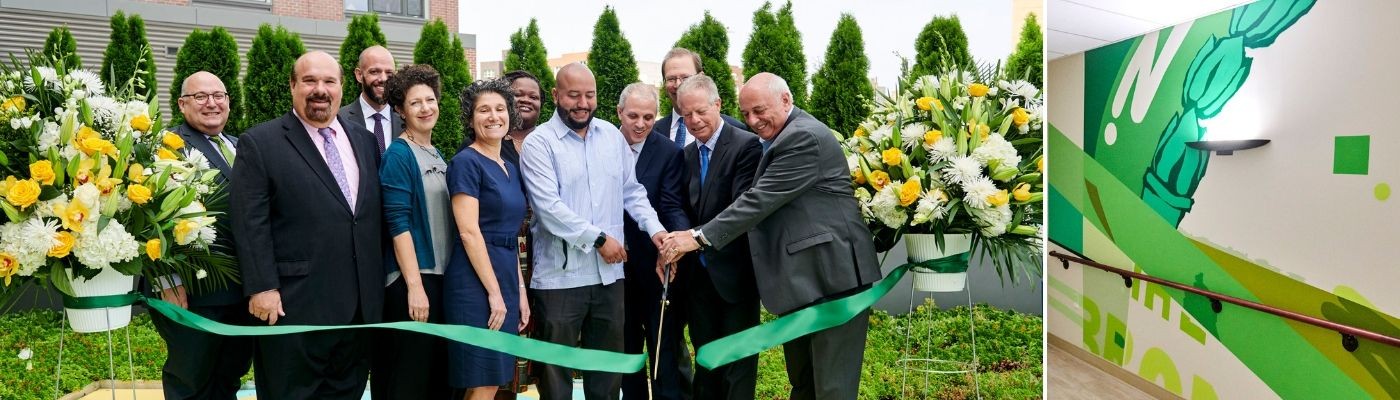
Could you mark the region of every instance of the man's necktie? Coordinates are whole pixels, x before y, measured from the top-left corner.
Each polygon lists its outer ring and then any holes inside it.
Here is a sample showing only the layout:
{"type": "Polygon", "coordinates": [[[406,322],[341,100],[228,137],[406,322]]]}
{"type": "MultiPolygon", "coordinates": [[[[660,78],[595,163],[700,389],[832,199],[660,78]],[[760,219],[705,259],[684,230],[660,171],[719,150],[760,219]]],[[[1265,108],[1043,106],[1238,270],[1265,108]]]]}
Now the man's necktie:
{"type": "Polygon", "coordinates": [[[378,113],[372,115],[375,121],[374,130],[374,134],[378,147],[379,156],[382,156],[386,148],[386,144],[384,136],[383,122],[384,116],[378,113]]]}
{"type": "Polygon", "coordinates": [[[761,141],[762,151],[765,155],[768,150],[770,146],[771,142],[772,141],[761,141]]]}
{"type": "Polygon", "coordinates": [[[227,142],[223,140],[222,135],[218,136],[214,136],[210,138],[216,145],[223,158],[228,166],[232,167],[234,163],[234,159],[235,155],[232,150],[228,147],[227,142]]]}
{"type": "Polygon", "coordinates": [[[678,146],[684,147],[686,145],[686,141],[687,129],[684,123],[683,117],[677,117],[677,125],[676,134],[674,139],[678,146]]]}
{"type": "MultiPolygon", "coordinates": [[[[701,192],[704,193],[704,183],[708,172],[708,168],[711,150],[708,147],[697,142],[696,143],[700,153],[700,178],[701,192]]],[[[701,254],[698,258],[703,268],[707,266],[704,254],[701,254]]]]}
{"type": "Polygon", "coordinates": [[[335,131],[328,127],[326,128],[321,128],[317,131],[322,137],[325,157],[328,166],[347,203],[353,203],[353,199],[339,151],[332,138],[335,133],[335,131]]]}

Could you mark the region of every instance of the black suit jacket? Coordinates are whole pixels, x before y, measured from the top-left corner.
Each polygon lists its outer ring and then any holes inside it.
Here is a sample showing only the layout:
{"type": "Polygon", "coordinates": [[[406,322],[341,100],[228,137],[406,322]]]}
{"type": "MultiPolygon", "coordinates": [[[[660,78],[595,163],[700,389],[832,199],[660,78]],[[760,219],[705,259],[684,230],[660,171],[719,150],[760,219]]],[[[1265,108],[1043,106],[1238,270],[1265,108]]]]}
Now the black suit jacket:
{"type": "MultiPolygon", "coordinates": [[[[704,224],[719,214],[752,185],[762,152],[758,136],[734,125],[725,123],[718,137],[711,139],[717,141],[709,160],[707,174],[702,188],[700,176],[699,140],[685,147],[688,192],[687,213],[696,224],[704,224]]],[[[719,249],[706,249],[699,254],[706,262],[705,267],[717,292],[727,301],[734,303],[753,299],[756,294],[753,266],[749,247],[745,240],[737,240],[735,244],[719,249]]]]}
{"type": "Polygon", "coordinates": [[[245,295],[251,295],[272,289],[279,289],[285,314],[278,323],[322,325],[350,323],[357,320],[377,323],[381,317],[383,290],[382,255],[382,215],[376,144],[370,133],[357,124],[341,119],[340,123],[352,145],[359,172],[356,207],[352,213],[317,146],[296,116],[290,112],[284,116],[261,124],[245,132],[240,139],[232,175],[231,208],[245,295]]]}
{"type": "MultiPolygon", "coordinates": [[[[366,126],[365,118],[359,102],[361,100],[357,97],[355,100],[339,109],[338,116],[343,124],[347,121],[361,127],[365,128],[366,132],[373,133],[373,125],[366,126]]],[[[386,150],[392,139],[401,135],[404,129],[404,123],[400,115],[394,111],[392,107],[388,107],[388,112],[390,116],[390,121],[385,121],[385,127],[391,135],[385,141],[386,150]]]]}
{"type": "MultiPolygon", "coordinates": [[[[190,151],[198,151],[208,160],[210,165],[219,171],[215,181],[226,186],[225,190],[229,189],[227,185],[228,179],[232,172],[231,168],[218,150],[207,138],[205,134],[185,123],[175,127],[175,132],[181,136],[190,151]]],[[[226,288],[200,293],[190,293],[188,300],[190,306],[214,306],[235,304],[243,300],[243,289],[241,283],[231,281],[226,288]]],[[[218,215],[215,226],[218,233],[216,244],[222,250],[236,257],[236,244],[229,224],[230,214],[218,215]]],[[[228,135],[223,136],[229,140],[228,146],[236,147],[238,139],[228,135]]]]}
{"type": "MultiPolygon", "coordinates": [[[[671,136],[670,126],[672,125],[673,118],[676,114],[673,112],[668,115],[660,119],[653,125],[653,134],[659,134],[670,143],[674,144],[674,137],[671,136]]],[[[740,120],[721,113],[721,116],[726,126],[734,126],[742,130],[748,131],[748,126],[740,120]]]]}
{"type": "MultiPolygon", "coordinates": [[[[667,231],[683,230],[690,228],[690,221],[683,209],[685,168],[682,150],[664,136],[653,133],[646,137],[641,153],[637,157],[635,165],[635,175],[639,183],[643,185],[647,192],[649,202],[667,231]]],[[[640,229],[630,215],[625,215],[624,224],[625,242],[629,257],[624,267],[630,273],[640,271],[653,281],[657,255],[657,250],[651,240],[650,236],[640,229]]]]}

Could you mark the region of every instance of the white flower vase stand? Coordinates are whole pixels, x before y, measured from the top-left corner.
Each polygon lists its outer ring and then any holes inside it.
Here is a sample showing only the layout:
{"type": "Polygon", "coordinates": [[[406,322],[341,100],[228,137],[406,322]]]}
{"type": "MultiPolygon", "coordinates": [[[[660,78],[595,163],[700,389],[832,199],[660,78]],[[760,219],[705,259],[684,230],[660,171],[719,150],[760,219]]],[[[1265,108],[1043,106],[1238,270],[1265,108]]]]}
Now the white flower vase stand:
{"type": "MultiPolygon", "coordinates": [[[[63,295],[65,310],[63,318],[73,331],[79,333],[106,333],[109,366],[109,381],[115,389],[115,355],[113,345],[112,331],[123,328],[126,335],[126,347],[128,358],[129,380],[135,381],[129,325],[132,317],[132,305],[139,295],[134,289],[136,277],[123,274],[110,268],[106,268],[90,279],[76,277],[72,279],[71,284],[74,296],[63,295]]],[[[57,365],[55,373],[55,397],[62,396],[61,383],[65,334],[60,335],[57,365]]],[[[132,386],[132,396],[135,397],[135,386],[132,386]]],[[[116,396],[116,390],[112,390],[113,400],[116,396]]]]}
{"type": "Polygon", "coordinates": [[[909,272],[914,276],[910,291],[909,324],[899,353],[903,356],[897,361],[904,366],[901,373],[901,394],[909,390],[909,373],[914,372],[923,375],[926,387],[930,378],[935,375],[971,374],[976,398],[980,399],[980,384],[977,373],[978,361],[976,353],[975,312],[970,286],[966,285],[968,260],[972,244],[972,234],[945,234],[943,245],[939,247],[934,234],[906,234],[904,238],[910,263],[918,265],[909,272]],[[926,299],[932,299],[932,292],[967,292],[968,328],[972,352],[970,361],[960,361],[937,358],[938,349],[934,343],[939,332],[935,332],[931,312],[926,316],[916,307],[926,299]]]}

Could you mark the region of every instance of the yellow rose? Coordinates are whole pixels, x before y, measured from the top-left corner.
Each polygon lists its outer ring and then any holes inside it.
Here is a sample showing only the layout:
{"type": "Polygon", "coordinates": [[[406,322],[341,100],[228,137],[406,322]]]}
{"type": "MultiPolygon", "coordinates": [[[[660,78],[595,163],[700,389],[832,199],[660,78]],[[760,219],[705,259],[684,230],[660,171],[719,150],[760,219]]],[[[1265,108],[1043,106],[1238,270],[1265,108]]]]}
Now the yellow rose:
{"type": "Polygon", "coordinates": [[[903,157],[902,151],[898,148],[890,148],[881,152],[882,159],[885,164],[891,166],[896,166],[901,164],[903,157]]]}
{"type": "Polygon", "coordinates": [[[132,118],[129,125],[134,129],[138,131],[144,132],[148,132],[152,125],[152,121],[150,117],[146,114],[142,114],[132,118]]]}
{"type": "Polygon", "coordinates": [[[181,149],[184,145],[184,141],[178,134],[168,132],[163,135],[162,140],[163,144],[171,149],[175,149],[176,150],[181,149]]]}
{"type": "Polygon", "coordinates": [[[107,140],[96,137],[92,137],[83,140],[79,148],[83,153],[90,157],[94,157],[98,154],[104,154],[113,157],[115,157],[117,153],[117,148],[113,143],[107,140]]]}
{"type": "Polygon", "coordinates": [[[1005,205],[1009,202],[1009,196],[1007,191],[1003,189],[993,194],[987,196],[987,200],[990,205],[994,207],[1005,205]]]}
{"type": "Polygon", "coordinates": [[[932,103],[934,109],[938,111],[942,111],[944,110],[944,106],[941,102],[941,101],[935,98],[932,103]]]}
{"type": "Polygon", "coordinates": [[[160,160],[176,160],[179,158],[176,154],[165,148],[162,148],[157,151],[157,158],[160,160]]]}
{"type": "Polygon", "coordinates": [[[969,85],[968,90],[969,95],[973,97],[981,97],[986,95],[989,91],[989,87],[983,84],[977,83],[973,83],[969,85]]]}
{"type": "Polygon", "coordinates": [[[72,140],[72,144],[80,150],[83,150],[83,143],[88,139],[96,138],[100,140],[101,136],[98,132],[87,126],[82,126],[72,140]]]}
{"type": "Polygon", "coordinates": [[[938,101],[934,98],[925,96],[927,97],[922,97],[916,100],[916,105],[919,109],[923,110],[928,111],[933,109],[933,102],[938,101]]]}
{"type": "Polygon", "coordinates": [[[51,247],[47,254],[48,256],[56,258],[62,258],[69,255],[76,241],[76,237],[69,232],[65,231],[60,231],[55,234],[54,239],[58,241],[59,243],[51,247]]]}
{"type": "Polygon", "coordinates": [[[142,185],[131,185],[127,187],[127,194],[128,199],[137,204],[146,204],[152,198],[152,191],[148,188],[142,185]]]}
{"type": "Polygon", "coordinates": [[[940,140],[942,136],[942,132],[938,130],[930,130],[925,133],[923,137],[923,141],[925,146],[933,146],[936,142],[940,140]]]}
{"type": "Polygon", "coordinates": [[[151,239],[146,242],[145,250],[147,255],[149,259],[153,261],[157,260],[162,257],[161,250],[161,243],[160,239],[151,239]]]}
{"type": "Polygon", "coordinates": [[[1012,115],[1013,123],[1018,126],[1027,124],[1030,117],[1028,113],[1023,108],[1017,107],[1012,111],[1012,115]]]}
{"type": "Polygon", "coordinates": [[[907,181],[902,184],[899,190],[900,205],[906,207],[915,202],[923,190],[917,178],[915,178],[907,181]]]}
{"type": "Polygon", "coordinates": [[[871,172],[868,178],[869,182],[876,190],[880,190],[890,183],[889,175],[883,171],[876,170],[871,172]]]}
{"type": "Polygon", "coordinates": [[[128,180],[135,183],[143,183],[146,178],[144,174],[144,167],[140,164],[132,164],[128,170],[128,180]]]}
{"type": "Polygon", "coordinates": [[[1027,183],[1019,183],[1014,189],[1012,193],[1013,198],[1018,201],[1024,201],[1028,200],[1031,196],[1030,189],[1030,185],[1027,183]]]}
{"type": "Polygon", "coordinates": [[[39,182],[45,185],[53,185],[56,178],[51,161],[47,160],[41,160],[31,164],[30,164],[29,168],[31,179],[39,182]]]}
{"type": "Polygon", "coordinates": [[[857,127],[853,135],[856,137],[865,137],[869,135],[863,127],[857,127]]]}
{"type": "Polygon", "coordinates": [[[11,282],[12,276],[18,273],[20,267],[17,259],[12,254],[0,252],[0,276],[4,277],[5,286],[9,286],[11,282]]]}
{"type": "Polygon", "coordinates": [[[65,204],[54,205],[53,210],[55,215],[59,217],[63,227],[75,232],[83,232],[83,224],[88,218],[90,214],[90,210],[80,201],[74,200],[65,204]]]}
{"type": "Polygon", "coordinates": [[[40,186],[37,182],[31,179],[13,181],[9,184],[5,196],[8,202],[22,210],[33,204],[37,201],[41,191],[40,186]]]}
{"type": "Polygon", "coordinates": [[[25,110],[27,107],[26,100],[21,96],[14,96],[1,103],[0,104],[0,111],[9,111],[16,112],[25,110]]]}
{"type": "Polygon", "coordinates": [[[856,169],[852,171],[852,176],[853,180],[856,184],[861,185],[867,183],[867,179],[860,169],[856,169]]]}
{"type": "Polygon", "coordinates": [[[196,234],[199,227],[197,223],[189,219],[181,219],[176,223],[174,230],[174,238],[177,243],[187,243],[192,240],[191,235],[196,234]]]}

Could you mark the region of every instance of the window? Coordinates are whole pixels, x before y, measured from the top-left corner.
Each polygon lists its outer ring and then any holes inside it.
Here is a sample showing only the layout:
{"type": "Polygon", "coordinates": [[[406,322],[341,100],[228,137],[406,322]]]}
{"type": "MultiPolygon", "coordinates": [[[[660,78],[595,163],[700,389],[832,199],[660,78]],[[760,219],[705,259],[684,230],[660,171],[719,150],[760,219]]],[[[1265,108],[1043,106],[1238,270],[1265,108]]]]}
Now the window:
{"type": "Polygon", "coordinates": [[[349,11],[372,13],[418,18],[425,18],[425,4],[427,0],[345,0],[345,8],[349,11]]]}

